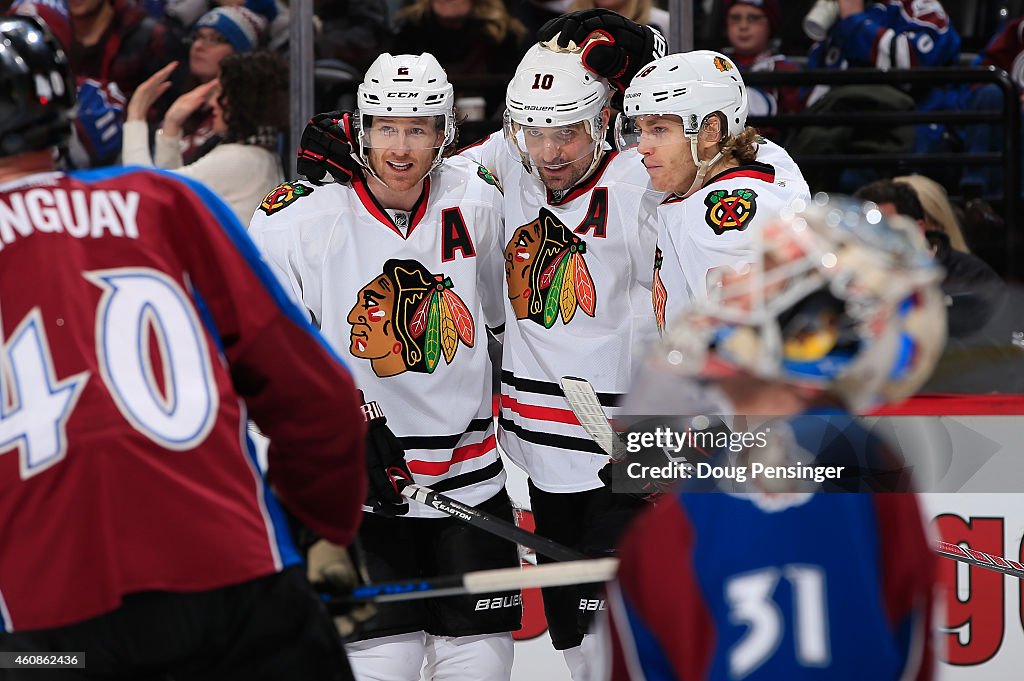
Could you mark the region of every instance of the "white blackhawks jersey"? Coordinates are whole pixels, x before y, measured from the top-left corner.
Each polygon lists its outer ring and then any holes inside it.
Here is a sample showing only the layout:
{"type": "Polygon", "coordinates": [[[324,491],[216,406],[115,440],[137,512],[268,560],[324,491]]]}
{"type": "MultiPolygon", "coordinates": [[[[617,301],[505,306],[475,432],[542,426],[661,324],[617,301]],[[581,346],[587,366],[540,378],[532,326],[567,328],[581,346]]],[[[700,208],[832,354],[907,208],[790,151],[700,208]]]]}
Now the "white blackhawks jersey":
{"type": "Polygon", "coordinates": [[[588,179],[558,200],[508,152],[500,133],[463,152],[495,171],[505,190],[505,233],[501,246],[505,260],[507,308],[502,372],[499,438],[503,451],[527,472],[536,487],[549,492],[585,491],[602,485],[596,473],[606,462],[599,447],[579,424],[566,401],[558,381],[563,375],[584,378],[593,384],[610,418],[618,414],[618,404],[629,388],[635,362],[641,358],[645,345],[658,334],[651,306],[652,260],[656,236],[657,206],[663,195],[650,189],[647,172],[636,154],[609,151],[588,179]]]}
{"type": "MultiPolygon", "coordinates": [[[[502,287],[502,197],[494,176],[475,162],[455,156],[430,173],[422,195],[410,213],[384,210],[362,182],[313,186],[300,182],[285,183],[269,194],[253,217],[249,232],[279,278],[304,308],[348,367],[367,400],[376,400],[406,451],[406,459],[416,482],[474,506],[499,493],[506,479],[497,449],[492,407],[492,376],[485,325],[499,332],[505,320],[502,287]]],[[[441,512],[411,503],[410,517],[445,517],[441,512]]]]}
{"type": "Polygon", "coordinates": [[[659,327],[672,322],[692,299],[706,299],[709,272],[722,266],[735,266],[752,258],[754,241],[759,228],[778,215],[779,211],[797,198],[810,199],[808,186],[796,164],[783,148],[765,139],[759,144],[756,162],[731,168],[710,179],[702,188],[686,199],[674,195],[667,197],[659,208],[658,246],[655,254],[653,303],[659,327]]]}

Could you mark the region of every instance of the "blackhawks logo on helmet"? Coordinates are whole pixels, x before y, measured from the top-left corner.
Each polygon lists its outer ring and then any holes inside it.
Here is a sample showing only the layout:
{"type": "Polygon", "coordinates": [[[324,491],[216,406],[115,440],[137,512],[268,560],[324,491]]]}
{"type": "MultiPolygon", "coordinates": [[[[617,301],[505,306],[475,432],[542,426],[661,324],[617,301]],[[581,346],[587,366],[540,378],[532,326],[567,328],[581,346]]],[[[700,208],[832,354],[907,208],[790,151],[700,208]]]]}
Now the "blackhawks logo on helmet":
{"type": "Polygon", "coordinates": [[[261,203],[259,208],[268,216],[281,210],[300,198],[307,196],[315,191],[312,187],[296,182],[285,182],[267,194],[261,203]]]}
{"type": "Polygon", "coordinates": [[[564,324],[570,323],[579,308],[592,318],[596,310],[596,289],[585,260],[586,244],[578,235],[574,234],[549,210],[542,208],[537,219],[516,229],[505,248],[507,293],[517,319],[529,319],[550,329],[560,316],[564,324]]]}
{"type": "Polygon", "coordinates": [[[731,71],[734,67],[730,61],[720,56],[716,56],[713,60],[713,64],[719,71],[724,72],[731,71]]]}
{"type": "Polygon", "coordinates": [[[475,342],[475,324],[470,310],[455,292],[452,280],[442,274],[433,274],[418,261],[391,259],[385,263],[381,274],[361,289],[347,319],[351,326],[350,353],[357,357],[370,360],[373,371],[379,377],[394,376],[408,371],[433,373],[443,357],[446,364],[452,364],[460,343],[472,347],[475,342]]]}
{"type": "Polygon", "coordinates": [[[731,192],[723,190],[716,190],[709,193],[705,198],[704,202],[708,209],[705,216],[706,221],[716,234],[720,235],[729,230],[744,231],[756,213],[756,191],[749,189],[738,189],[731,192]]]}

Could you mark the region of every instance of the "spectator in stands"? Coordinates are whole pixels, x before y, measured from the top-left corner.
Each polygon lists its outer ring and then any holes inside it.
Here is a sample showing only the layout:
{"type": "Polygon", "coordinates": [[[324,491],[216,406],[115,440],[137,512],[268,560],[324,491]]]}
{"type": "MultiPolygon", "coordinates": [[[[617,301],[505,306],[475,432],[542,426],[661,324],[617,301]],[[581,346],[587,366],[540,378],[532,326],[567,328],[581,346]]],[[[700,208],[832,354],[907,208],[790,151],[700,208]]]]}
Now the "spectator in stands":
{"type": "MultiPolygon", "coordinates": [[[[267,22],[264,17],[243,7],[218,7],[206,13],[196,21],[191,31],[186,73],[181,87],[174,88],[178,96],[215,79],[218,75],[220,63],[228,55],[250,51],[259,48],[265,40],[267,22]]],[[[205,102],[184,121],[176,122],[176,127],[181,129],[181,161],[186,165],[193,163],[214,148],[222,140],[213,130],[214,116],[213,108],[205,102]]],[[[171,77],[172,82],[177,83],[184,68],[179,67],[171,77]]],[[[166,167],[166,161],[160,157],[158,146],[156,161],[157,167],[166,167]]]]}
{"type": "Polygon", "coordinates": [[[36,16],[43,20],[60,43],[66,53],[72,41],[70,21],[66,0],[16,0],[10,4],[10,13],[27,16],[36,16]]]}
{"type": "Polygon", "coordinates": [[[569,11],[597,8],[601,8],[611,10],[620,14],[639,24],[651,26],[659,30],[663,35],[667,36],[669,28],[669,13],[665,10],[654,5],[653,0],[575,0],[571,6],[569,11]]]}
{"type": "MultiPolygon", "coordinates": [[[[798,70],[799,66],[774,50],[781,17],[780,0],[726,0],[724,4],[727,37],[732,50],[733,59],[742,72],[777,71],[783,72],[798,70]]],[[[749,115],[770,115],[798,112],[804,108],[798,87],[763,89],[748,87],[749,115]]],[[[773,139],[778,139],[778,130],[761,128],[762,134],[773,139]]]]}
{"type": "MultiPolygon", "coordinates": [[[[950,23],[946,12],[939,0],[890,0],[886,2],[867,2],[863,0],[838,0],[838,18],[828,30],[825,39],[814,44],[808,58],[808,69],[836,69],[875,67],[882,69],[902,69],[957,65],[959,56],[960,36],[950,23]]],[[[918,125],[913,131],[887,126],[871,126],[854,130],[848,127],[808,128],[800,131],[786,145],[795,156],[804,153],[924,152],[945,150],[945,127],[936,125],[918,125]]],[[[880,85],[847,86],[831,88],[819,84],[809,92],[807,102],[812,111],[929,111],[951,108],[955,94],[940,86],[907,93],[890,86],[880,85]]],[[[864,183],[867,178],[863,172],[845,171],[839,181],[839,188],[849,191],[864,183]]]]}
{"type": "MultiPolygon", "coordinates": [[[[981,259],[952,247],[950,232],[933,229],[915,189],[911,184],[892,180],[879,180],[857,190],[855,197],[874,202],[885,216],[900,214],[915,221],[928,239],[934,256],[945,272],[941,286],[947,300],[948,339],[945,351],[923,392],[972,393],[1007,392],[1017,393],[1024,389],[1024,349],[1015,343],[1015,334],[1021,331],[1019,309],[1011,300],[1011,292],[996,272],[981,259]]],[[[914,175],[916,184],[926,178],[914,175]]]]}
{"type": "MultiPolygon", "coordinates": [[[[994,66],[1008,72],[1018,89],[1022,102],[1024,102],[1024,17],[1010,20],[991,40],[974,62],[977,66],[994,66]]],[[[960,181],[960,187],[965,196],[973,197],[1000,195],[1004,192],[1002,166],[966,166],[960,181]]],[[[973,153],[1005,151],[1001,126],[986,124],[966,125],[962,134],[966,150],[973,153]]],[[[972,110],[1001,110],[1003,106],[1002,90],[994,82],[965,87],[962,96],[962,108],[972,110]]],[[[1024,135],[1024,123],[1020,134],[1024,135]]]]}
{"type": "Polygon", "coordinates": [[[460,97],[482,96],[487,100],[486,117],[497,117],[504,108],[504,98],[507,82],[525,51],[523,40],[527,32],[522,24],[508,13],[503,0],[416,0],[399,12],[396,43],[410,53],[430,52],[436,58],[455,85],[460,97]],[[496,75],[493,85],[478,87],[467,86],[458,82],[461,77],[486,75],[496,75]]]}
{"type": "Polygon", "coordinates": [[[949,246],[955,250],[964,253],[970,253],[971,251],[963,234],[959,220],[943,186],[931,178],[918,174],[892,178],[896,182],[907,184],[913,189],[923,209],[923,225],[926,233],[933,232],[942,233],[949,246]]]}
{"type": "MultiPolygon", "coordinates": [[[[156,137],[157,158],[164,160],[161,166],[206,183],[230,206],[246,225],[264,196],[284,180],[281,160],[277,152],[279,137],[287,128],[288,85],[286,64],[279,54],[263,51],[228,55],[221,61],[219,77],[179,97],[167,112],[161,132],[156,137]],[[183,165],[180,149],[181,124],[192,112],[208,101],[214,113],[214,131],[224,139],[211,152],[192,164],[183,165]]],[[[156,73],[139,87],[128,106],[128,120],[125,126],[123,159],[126,164],[154,165],[149,152],[146,110],[165,88],[174,63],[156,73]]]]}
{"type": "Polygon", "coordinates": [[[162,21],[174,35],[184,38],[192,31],[198,19],[209,11],[218,7],[243,7],[264,17],[268,23],[266,30],[268,41],[267,47],[273,50],[281,50],[286,46],[288,38],[289,14],[287,3],[280,0],[166,0],[162,21]]]}
{"type": "MultiPolygon", "coordinates": [[[[315,38],[315,54],[318,59],[338,59],[363,73],[382,51],[387,49],[393,36],[389,21],[388,8],[383,0],[314,0],[314,11],[322,27],[315,38]]],[[[415,48],[409,47],[408,51],[415,52],[415,48]]],[[[408,50],[403,44],[402,51],[408,50]]]]}
{"type": "Polygon", "coordinates": [[[506,0],[509,11],[512,15],[523,23],[529,36],[535,36],[543,24],[550,20],[568,12],[574,0],[506,0]]]}
{"type": "Polygon", "coordinates": [[[121,144],[121,130],[125,102],[144,79],[170,61],[175,46],[168,45],[166,29],[131,0],[70,0],[67,5],[71,28],[71,43],[68,50],[69,63],[78,91],[78,111],[75,123],[76,143],[72,142],[72,162],[78,166],[100,166],[115,163],[121,144]]]}

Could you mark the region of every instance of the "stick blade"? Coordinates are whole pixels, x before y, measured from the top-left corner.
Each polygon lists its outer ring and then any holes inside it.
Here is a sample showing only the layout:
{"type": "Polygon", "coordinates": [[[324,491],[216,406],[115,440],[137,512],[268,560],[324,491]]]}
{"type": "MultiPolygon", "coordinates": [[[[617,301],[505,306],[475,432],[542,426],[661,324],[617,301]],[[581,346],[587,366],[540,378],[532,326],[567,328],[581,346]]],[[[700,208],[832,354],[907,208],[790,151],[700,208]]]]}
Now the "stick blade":
{"type": "Polygon", "coordinates": [[[617,460],[625,456],[625,447],[615,432],[591,383],[587,380],[568,376],[560,377],[559,382],[568,403],[580,424],[595,441],[603,451],[617,460]]]}

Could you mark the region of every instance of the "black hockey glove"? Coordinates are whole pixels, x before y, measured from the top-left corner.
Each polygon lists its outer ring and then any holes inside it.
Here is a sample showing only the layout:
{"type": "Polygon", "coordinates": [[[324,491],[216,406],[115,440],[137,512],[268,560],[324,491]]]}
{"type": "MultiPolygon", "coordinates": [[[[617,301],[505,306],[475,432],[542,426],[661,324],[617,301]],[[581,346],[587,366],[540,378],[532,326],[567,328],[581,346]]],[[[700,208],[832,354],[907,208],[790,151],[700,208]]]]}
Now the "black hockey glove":
{"type": "Polygon", "coordinates": [[[609,81],[616,88],[619,99],[634,76],[644,65],[666,54],[667,46],[665,39],[657,30],[636,23],[611,10],[596,8],[568,13],[547,21],[538,31],[538,42],[547,42],[556,38],[558,47],[567,48],[571,40],[576,46],[583,46],[582,62],[587,69],[609,81]]]}
{"type": "Polygon", "coordinates": [[[335,598],[331,605],[331,613],[338,632],[344,638],[356,632],[361,624],[371,618],[377,612],[373,602],[360,602],[346,601],[356,587],[368,584],[369,580],[358,541],[347,547],[339,546],[321,538],[311,546],[307,553],[307,575],[310,582],[319,592],[329,594],[335,598]]]}
{"type": "Polygon", "coordinates": [[[362,170],[355,157],[352,141],[351,113],[339,111],[316,114],[307,124],[302,133],[297,154],[297,172],[315,185],[323,185],[325,176],[329,173],[337,183],[348,184],[354,175],[361,176],[362,170]]]}
{"type": "Polygon", "coordinates": [[[388,427],[386,418],[376,401],[363,402],[362,409],[367,425],[366,451],[369,482],[366,503],[377,514],[392,517],[406,514],[410,507],[400,492],[398,480],[403,478],[411,482],[412,476],[405,461],[405,451],[399,440],[388,427]]]}

